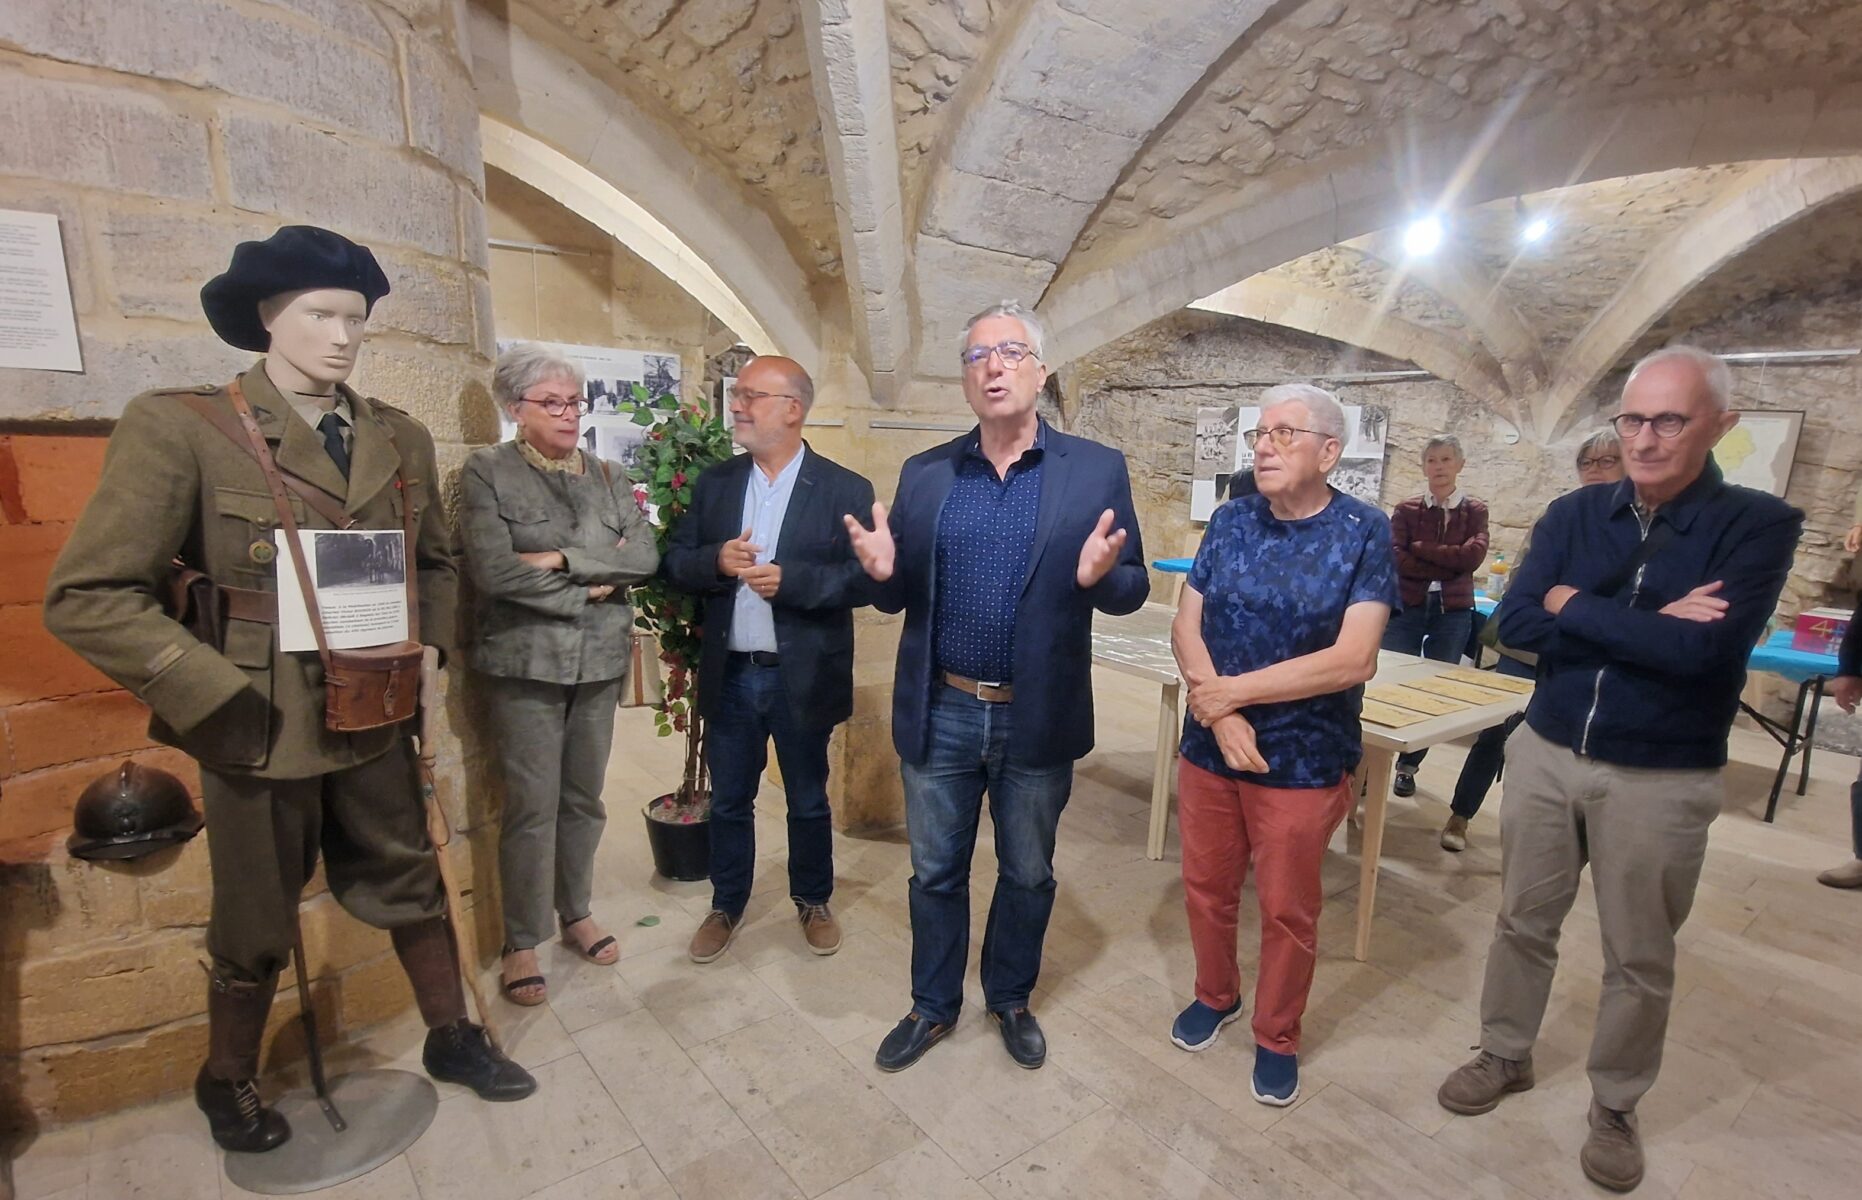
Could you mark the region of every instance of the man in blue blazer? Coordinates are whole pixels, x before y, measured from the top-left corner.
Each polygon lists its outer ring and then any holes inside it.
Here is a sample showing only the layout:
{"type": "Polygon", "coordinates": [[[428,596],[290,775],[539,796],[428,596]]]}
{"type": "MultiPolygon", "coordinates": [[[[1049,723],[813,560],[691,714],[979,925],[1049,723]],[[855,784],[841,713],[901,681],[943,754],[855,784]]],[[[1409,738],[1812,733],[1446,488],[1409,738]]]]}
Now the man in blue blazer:
{"type": "Polygon", "coordinates": [[[875,583],[874,603],[885,612],[906,612],[894,684],[893,733],[902,768],[912,860],[913,1007],[878,1048],[877,1065],[891,1072],[910,1066],[953,1028],[958,1016],[969,943],[969,877],[984,790],[989,793],[999,868],[980,965],[986,1004],[1014,1061],[1032,1070],[1045,1062],[1045,1039],[1028,1006],[1038,973],[1055,887],[1052,863],[1058,819],[1070,793],[1074,763],[1094,746],[1090,643],[1093,610],[1126,614],[1142,605],[1150,589],[1123,454],[1051,428],[1035,412],[1046,377],[1040,324],[1022,305],[1006,302],[970,319],[962,351],[964,396],[980,421],[975,430],[904,463],[891,514],[875,503],[871,532],[850,516],[845,523],[856,555],[875,583]]]}
{"type": "Polygon", "coordinates": [[[773,737],[788,804],[790,890],[808,949],[822,956],[838,951],[842,933],[828,906],[834,882],[831,814],[826,790],[829,735],[852,712],[853,608],[870,602],[871,583],[853,554],[843,517],[869,510],[875,497],[871,482],[805,446],[800,432],[813,399],[813,383],[798,363],[767,355],[754,359],[741,370],[729,396],[734,438],[747,452],[705,470],[695,483],[691,508],[675,524],[661,570],[675,585],[704,597],[703,636],[697,683],[697,708],[707,724],[705,750],[712,785],[711,844],[712,909],[692,938],[689,957],[701,963],[714,961],[730,946],[749,900],[755,858],[754,803],[773,737]]]}

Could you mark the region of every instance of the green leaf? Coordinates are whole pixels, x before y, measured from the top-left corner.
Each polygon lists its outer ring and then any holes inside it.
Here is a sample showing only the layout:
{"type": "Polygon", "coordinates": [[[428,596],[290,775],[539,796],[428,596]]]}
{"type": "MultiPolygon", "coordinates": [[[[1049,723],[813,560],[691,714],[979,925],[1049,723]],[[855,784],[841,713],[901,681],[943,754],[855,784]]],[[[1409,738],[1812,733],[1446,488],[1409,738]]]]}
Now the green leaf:
{"type": "Polygon", "coordinates": [[[655,422],[654,414],[649,409],[636,407],[632,409],[632,422],[639,426],[652,426],[655,422]]]}

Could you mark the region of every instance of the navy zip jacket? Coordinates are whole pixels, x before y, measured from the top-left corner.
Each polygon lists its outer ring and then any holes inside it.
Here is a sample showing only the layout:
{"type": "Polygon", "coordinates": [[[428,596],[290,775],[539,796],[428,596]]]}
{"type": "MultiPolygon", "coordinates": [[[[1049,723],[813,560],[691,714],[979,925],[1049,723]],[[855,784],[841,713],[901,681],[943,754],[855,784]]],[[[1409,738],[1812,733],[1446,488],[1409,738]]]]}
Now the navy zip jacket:
{"type": "Polygon", "coordinates": [[[1670,524],[1674,534],[1613,597],[1596,593],[1634,557],[1645,534],[1630,480],[1584,487],[1552,502],[1532,534],[1532,553],[1522,562],[1496,614],[1505,644],[1539,654],[1537,686],[1526,716],[1529,726],[1546,739],[1603,762],[1638,768],[1714,768],[1726,764],[1726,741],[1744,682],[1748,657],[1771,616],[1791,567],[1804,514],[1774,496],[1727,483],[1710,457],[1700,477],[1655,513],[1650,525],[1670,524]],[[1719,621],[1699,622],[1661,614],[1658,609],[1715,580],[1730,607],[1719,621]],[[1561,584],[1579,589],[1555,618],[1541,606],[1547,591],[1561,584]]]}

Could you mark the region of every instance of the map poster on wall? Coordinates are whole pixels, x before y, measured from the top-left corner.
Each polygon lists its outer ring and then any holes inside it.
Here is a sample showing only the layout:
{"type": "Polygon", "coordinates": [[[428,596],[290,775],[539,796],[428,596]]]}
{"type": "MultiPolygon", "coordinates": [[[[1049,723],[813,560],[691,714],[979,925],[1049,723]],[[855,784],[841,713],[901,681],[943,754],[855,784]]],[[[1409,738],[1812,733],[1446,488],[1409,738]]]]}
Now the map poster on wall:
{"type": "MultiPolygon", "coordinates": [[[[590,412],[582,421],[581,431],[584,448],[596,456],[632,468],[647,428],[636,424],[620,407],[638,383],[653,397],[681,395],[681,360],[677,354],[546,342],[536,344],[579,363],[585,375],[585,394],[591,403],[590,412]]],[[[514,437],[516,428],[507,413],[498,413],[502,438],[514,437]]],[[[517,339],[498,339],[500,354],[520,343],[517,339]]]]}
{"type": "Polygon", "coordinates": [[[1739,422],[1723,436],[1714,448],[1714,456],[1727,481],[1783,497],[1788,486],[1805,418],[1804,411],[1738,410],[1739,422]]]}
{"type": "MultiPolygon", "coordinates": [[[[1191,520],[1205,523],[1227,495],[1232,474],[1252,469],[1253,453],[1241,438],[1241,431],[1257,428],[1260,410],[1257,406],[1206,407],[1197,411],[1193,449],[1191,520]]],[[[1328,479],[1337,490],[1381,507],[1381,489],[1387,440],[1388,413],[1382,407],[1342,405],[1350,435],[1340,461],[1328,479]]]]}

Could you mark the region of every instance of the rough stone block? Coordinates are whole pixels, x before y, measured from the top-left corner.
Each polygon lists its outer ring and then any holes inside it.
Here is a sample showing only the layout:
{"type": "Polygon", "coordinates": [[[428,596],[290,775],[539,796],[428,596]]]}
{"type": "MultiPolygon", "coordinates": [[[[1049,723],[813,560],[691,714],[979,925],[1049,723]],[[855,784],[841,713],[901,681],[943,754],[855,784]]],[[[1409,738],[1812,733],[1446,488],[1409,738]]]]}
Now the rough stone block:
{"type": "Polygon", "coordinates": [[[201,1012],[204,1006],[202,975],[196,961],[203,953],[201,932],[192,930],[162,931],[112,940],[67,953],[27,961],[19,968],[17,1042],[11,1027],[0,1023],[0,1049],[12,1050],[79,1041],[151,1028],[201,1012]]]}
{"type": "Polygon", "coordinates": [[[4,571],[0,571],[0,605],[36,604],[42,600],[49,572],[71,529],[71,521],[53,523],[0,525],[0,563],[5,565],[4,571]]]}
{"type": "Polygon", "coordinates": [[[0,863],[0,942],[17,961],[36,960],[69,948],[116,937],[140,924],[139,872],[133,867],[94,864],[69,857],[61,839],[55,839],[37,861],[0,863]]]}
{"type": "Polygon", "coordinates": [[[376,1024],[411,1008],[413,1004],[412,990],[396,956],[390,953],[367,961],[342,974],[336,990],[335,1009],[338,1027],[345,1032],[376,1024]]]}
{"type": "Polygon", "coordinates": [[[201,320],[200,283],[225,268],[237,243],[267,238],[277,224],[202,214],[170,205],[129,209],[115,206],[102,217],[99,227],[119,310],[126,316],[157,316],[189,321],[201,320]]]}
{"type": "Polygon", "coordinates": [[[393,54],[393,39],[379,17],[372,10],[367,0],[263,0],[267,4],[299,14],[329,32],[364,44],[384,54],[393,54]]]}
{"type": "Polygon", "coordinates": [[[332,896],[324,895],[303,903],[299,911],[309,974],[314,980],[329,977],[389,950],[391,946],[388,934],[364,924],[344,911],[332,896]]]}
{"type": "Polygon", "coordinates": [[[150,929],[174,927],[205,926],[211,914],[212,883],[207,832],[203,832],[178,849],[151,860],[160,866],[138,876],[142,922],[150,929]]]}
{"type": "Polygon", "coordinates": [[[1032,305],[1039,298],[1054,270],[1052,263],[1037,259],[1025,259],[922,235],[917,239],[916,274],[920,299],[920,338],[918,359],[921,371],[943,378],[955,378],[959,372],[958,358],[966,320],[980,310],[1008,298],[1032,305]]]}
{"type": "Polygon", "coordinates": [[[1110,132],[993,96],[989,101],[976,107],[966,118],[953,147],[951,164],[960,170],[1057,194],[1092,205],[1100,203],[1141,146],[1138,138],[1110,132]]]}
{"type": "Polygon", "coordinates": [[[0,370],[0,418],[62,420],[116,418],[130,399],[143,390],[226,380],[252,364],[252,355],[221,342],[203,323],[194,335],[178,335],[159,325],[160,333],[134,327],[111,330],[108,336],[91,334],[80,327],[80,342],[85,368],[84,373],[0,370]]]}
{"type": "Polygon", "coordinates": [[[470,410],[491,407],[487,366],[462,351],[433,350],[397,345],[371,345],[362,357],[353,384],[361,392],[403,409],[420,420],[439,441],[463,441],[470,410]]]}
{"type": "Polygon", "coordinates": [[[1048,20],[1027,27],[999,73],[997,87],[999,97],[1126,138],[1145,139],[1204,72],[1208,60],[1150,44],[1078,15],[1061,11],[1048,20]]]}
{"type": "Polygon", "coordinates": [[[372,330],[397,330],[435,342],[469,346],[475,335],[475,319],[467,274],[463,267],[411,255],[385,252],[378,257],[391,282],[393,291],[375,307],[370,323],[372,330]]]}
{"type": "Polygon", "coordinates": [[[1092,205],[1048,192],[1037,191],[959,170],[950,170],[939,174],[927,205],[922,230],[927,234],[956,242],[1057,264],[1065,260],[1081,227],[1093,211],[1092,205]]]}
{"type": "MultiPolygon", "coordinates": [[[[72,1121],[116,1111],[189,1088],[207,1050],[207,1022],[202,1018],[171,1024],[142,1036],[111,1040],[99,1045],[63,1046],[28,1053],[24,1062],[28,1085],[25,1098],[43,1115],[57,1121],[72,1121]]],[[[198,983],[200,971],[189,964],[198,983]]]]}
{"type": "MultiPolygon", "coordinates": [[[[7,114],[6,173],[141,194],[211,200],[213,189],[205,125],[194,116],[176,112],[156,98],[139,93],[28,76],[15,70],[0,69],[0,111],[7,114]]],[[[9,5],[6,11],[39,9],[38,5],[9,5]]]]}
{"type": "Polygon", "coordinates": [[[479,107],[470,74],[449,43],[434,34],[410,34],[403,39],[410,129],[414,146],[436,157],[454,171],[483,189],[483,167],[479,137],[479,107]]]}
{"type": "MultiPolygon", "coordinates": [[[[55,697],[110,690],[117,686],[82,660],[45,630],[38,605],[0,607],[0,644],[8,648],[0,658],[0,707],[55,697]]],[[[8,803],[0,808],[0,829],[6,829],[8,813],[18,802],[9,785],[8,803]]],[[[21,833],[0,834],[0,840],[21,833]]]]}
{"type": "Polygon", "coordinates": [[[232,199],[241,208],[330,225],[361,242],[381,241],[419,248],[449,259],[458,253],[458,232],[453,183],[444,172],[383,147],[354,142],[303,127],[261,118],[231,115],[224,122],[224,145],[232,199]]]}
{"type": "Polygon", "coordinates": [[[1151,45],[1156,53],[1207,65],[1237,41],[1271,5],[1271,0],[1174,0],[1167,4],[1135,4],[1125,0],[1057,0],[1059,8],[1151,45]]]}
{"type": "Polygon", "coordinates": [[[99,436],[18,435],[2,439],[11,458],[27,520],[37,522],[74,521],[81,513],[100,477],[107,439],[99,436]]]}
{"type": "Polygon", "coordinates": [[[24,772],[77,761],[109,757],[113,759],[153,745],[147,736],[148,708],[128,692],[117,690],[21,705],[3,711],[14,752],[16,770],[24,772]]]}
{"type": "Polygon", "coordinates": [[[137,75],[222,90],[235,96],[274,103],[300,115],[355,130],[392,144],[405,141],[398,83],[392,60],[298,23],[270,19],[214,0],[71,0],[60,4],[12,4],[0,9],[0,40],[16,43],[31,53],[137,75]]]}

